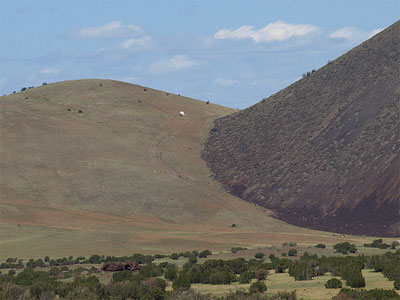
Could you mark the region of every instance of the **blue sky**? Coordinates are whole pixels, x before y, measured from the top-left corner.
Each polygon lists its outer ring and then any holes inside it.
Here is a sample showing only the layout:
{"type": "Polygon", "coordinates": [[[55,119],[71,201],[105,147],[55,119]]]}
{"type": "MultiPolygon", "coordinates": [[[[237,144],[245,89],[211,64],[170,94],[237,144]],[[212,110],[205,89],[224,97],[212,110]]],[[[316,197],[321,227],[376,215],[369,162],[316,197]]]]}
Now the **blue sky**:
{"type": "Polygon", "coordinates": [[[38,86],[42,83],[85,78],[108,78],[125,81],[237,108],[245,108],[274,93],[300,78],[303,73],[320,67],[341,55],[368,38],[396,21],[400,15],[400,0],[394,0],[290,0],[250,0],[246,1],[224,0],[181,1],[163,0],[130,1],[126,0],[67,0],[0,0],[0,95],[7,94],[24,86],[38,86]]]}

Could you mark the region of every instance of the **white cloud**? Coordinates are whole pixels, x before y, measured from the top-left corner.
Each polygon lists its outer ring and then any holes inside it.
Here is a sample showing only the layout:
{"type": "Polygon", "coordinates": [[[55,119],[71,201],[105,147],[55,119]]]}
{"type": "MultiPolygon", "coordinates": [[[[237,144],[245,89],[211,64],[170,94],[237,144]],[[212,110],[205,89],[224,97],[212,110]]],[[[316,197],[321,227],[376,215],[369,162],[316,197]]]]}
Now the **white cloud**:
{"type": "Polygon", "coordinates": [[[254,80],[251,82],[251,86],[264,87],[275,87],[278,83],[276,79],[271,78],[269,79],[258,79],[254,80]]]}
{"type": "Polygon", "coordinates": [[[132,38],[125,40],[120,43],[115,45],[102,48],[95,53],[99,55],[104,55],[109,58],[113,57],[116,58],[121,58],[130,53],[130,52],[134,52],[139,51],[148,50],[153,48],[154,44],[153,40],[151,36],[142,36],[144,37],[132,38]]]}
{"type": "Polygon", "coordinates": [[[245,39],[252,39],[255,43],[263,42],[278,41],[282,41],[290,38],[296,36],[302,36],[317,31],[318,27],[312,25],[304,24],[288,24],[281,21],[276,21],[278,22],[271,23],[264,27],[258,30],[253,30],[254,26],[244,25],[239,28],[234,30],[228,29],[223,29],[219,31],[214,35],[215,39],[232,39],[236,40],[245,39]]]}
{"type": "Polygon", "coordinates": [[[375,35],[384,30],[384,28],[379,28],[372,30],[370,33],[368,38],[370,38],[375,35]]]}
{"type": "Polygon", "coordinates": [[[218,78],[213,81],[215,82],[213,83],[218,84],[222,86],[227,87],[234,85],[236,82],[235,80],[223,78],[218,78]]]}
{"type": "Polygon", "coordinates": [[[333,32],[329,35],[331,38],[338,39],[345,39],[353,41],[362,41],[367,39],[373,36],[383,30],[383,28],[379,28],[374,30],[370,32],[366,32],[357,28],[353,27],[344,27],[342,28],[337,30],[333,32]]]}
{"type": "Polygon", "coordinates": [[[152,45],[152,38],[149,36],[143,36],[145,37],[135,38],[131,38],[124,41],[118,45],[118,47],[125,50],[129,50],[143,48],[150,48],[152,45]]]}
{"type": "Polygon", "coordinates": [[[57,75],[60,71],[59,69],[53,68],[45,68],[41,70],[40,73],[40,74],[45,75],[57,75]]]}
{"type": "Polygon", "coordinates": [[[142,35],[144,32],[142,28],[136,25],[127,24],[126,26],[123,22],[119,21],[113,21],[102,26],[94,27],[96,26],[83,28],[77,30],[73,30],[68,36],[72,38],[91,39],[98,39],[117,38],[130,37],[142,35]]]}
{"type": "Polygon", "coordinates": [[[149,67],[149,71],[153,73],[162,73],[166,72],[171,71],[188,68],[199,63],[195,60],[193,60],[189,59],[186,55],[176,55],[166,60],[161,60],[154,63],[149,67]]]}

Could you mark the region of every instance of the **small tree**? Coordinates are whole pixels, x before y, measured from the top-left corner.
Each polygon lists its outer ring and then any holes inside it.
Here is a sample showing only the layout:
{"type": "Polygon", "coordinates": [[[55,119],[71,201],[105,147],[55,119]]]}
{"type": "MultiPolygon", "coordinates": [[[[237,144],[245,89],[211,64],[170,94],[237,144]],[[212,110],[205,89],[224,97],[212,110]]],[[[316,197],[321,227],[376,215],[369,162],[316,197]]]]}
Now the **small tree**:
{"type": "Polygon", "coordinates": [[[262,253],[260,252],[255,254],[255,258],[260,259],[262,259],[265,255],[262,253]]]}
{"type": "Polygon", "coordinates": [[[199,253],[199,258],[205,258],[210,255],[212,255],[212,252],[209,250],[205,250],[199,253]]]}
{"type": "Polygon", "coordinates": [[[396,249],[396,247],[400,245],[400,243],[397,241],[393,241],[391,244],[391,249],[396,249]]]}
{"type": "Polygon", "coordinates": [[[325,283],[325,287],[328,289],[331,289],[342,288],[342,282],[336,278],[332,278],[330,279],[325,283]]]}
{"type": "Polygon", "coordinates": [[[394,282],[394,289],[399,290],[400,290],[400,278],[397,278],[394,282]]]}
{"type": "Polygon", "coordinates": [[[297,254],[297,250],[296,249],[292,249],[288,251],[288,255],[291,256],[296,256],[297,254]]]}
{"type": "Polygon", "coordinates": [[[171,259],[174,260],[178,260],[179,258],[179,257],[178,253],[172,253],[170,256],[171,259]]]}
{"type": "Polygon", "coordinates": [[[178,267],[174,264],[169,264],[166,269],[164,276],[167,280],[173,281],[177,276],[178,267]]]}
{"type": "Polygon", "coordinates": [[[346,280],[346,284],[354,288],[361,288],[366,286],[365,278],[361,276],[358,276],[354,275],[346,280]]]}
{"type": "Polygon", "coordinates": [[[257,281],[253,283],[250,286],[249,292],[252,294],[257,293],[262,293],[267,290],[267,288],[266,284],[262,281],[257,281]]]}
{"type": "Polygon", "coordinates": [[[255,272],[255,276],[257,280],[265,280],[267,278],[269,273],[268,270],[264,269],[256,269],[255,272]]]}
{"type": "Polygon", "coordinates": [[[92,264],[97,264],[101,263],[101,257],[98,255],[93,255],[89,258],[89,262],[92,264]]]}
{"type": "Polygon", "coordinates": [[[174,290],[186,290],[190,288],[191,286],[190,278],[188,274],[184,272],[180,272],[174,280],[172,286],[174,290]]]}
{"type": "Polygon", "coordinates": [[[348,242],[343,242],[345,243],[339,243],[334,245],[333,247],[336,251],[334,252],[345,254],[343,255],[348,254],[348,252],[352,253],[356,253],[357,251],[357,249],[355,245],[348,242]]]}
{"type": "Polygon", "coordinates": [[[134,275],[133,274],[130,270],[122,270],[124,271],[120,271],[113,274],[112,279],[113,282],[118,282],[131,281],[134,279],[134,275]]]}
{"type": "Polygon", "coordinates": [[[255,277],[255,273],[250,271],[245,272],[241,273],[239,279],[239,283],[242,284],[250,283],[251,280],[255,277]]]}

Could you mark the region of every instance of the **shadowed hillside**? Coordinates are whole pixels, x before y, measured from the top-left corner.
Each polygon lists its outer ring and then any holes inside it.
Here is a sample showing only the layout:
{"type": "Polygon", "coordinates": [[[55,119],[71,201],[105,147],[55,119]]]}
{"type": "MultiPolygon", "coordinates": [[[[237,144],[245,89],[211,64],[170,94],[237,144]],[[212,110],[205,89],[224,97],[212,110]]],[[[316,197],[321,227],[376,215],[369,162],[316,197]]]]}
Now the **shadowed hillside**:
{"type": "Polygon", "coordinates": [[[293,224],[331,231],[358,234],[393,236],[400,236],[399,141],[400,46],[400,21],[324,67],[270,97],[247,109],[215,121],[206,149],[203,154],[217,178],[234,195],[274,210],[279,218],[293,224]]]}

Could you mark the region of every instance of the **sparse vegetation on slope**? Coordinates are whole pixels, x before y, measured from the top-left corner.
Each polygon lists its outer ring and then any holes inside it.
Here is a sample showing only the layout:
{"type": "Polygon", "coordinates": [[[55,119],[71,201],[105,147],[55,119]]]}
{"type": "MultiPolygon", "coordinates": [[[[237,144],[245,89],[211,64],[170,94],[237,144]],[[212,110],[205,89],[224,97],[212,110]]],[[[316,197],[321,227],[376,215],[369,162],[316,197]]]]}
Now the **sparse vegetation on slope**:
{"type": "MultiPolygon", "coordinates": [[[[132,252],[169,253],[200,249],[218,250],[239,246],[255,246],[264,243],[294,239],[301,241],[336,243],[341,239],[330,234],[297,228],[271,217],[270,212],[230,195],[214,180],[200,154],[214,119],[232,113],[233,109],[135,85],[111,80],[90,79],[52,83],[0,98],[1,118],[0,176],[1,210],[0,239],[0,257],[32,257],[74,255],[91,255],[99,249],[109,255],[127,255],[132,252]],[[184,110],[184,117],[178,114],[184,110]]],[[[360,243],[368,242],[361,238],[360,243]]]]}

